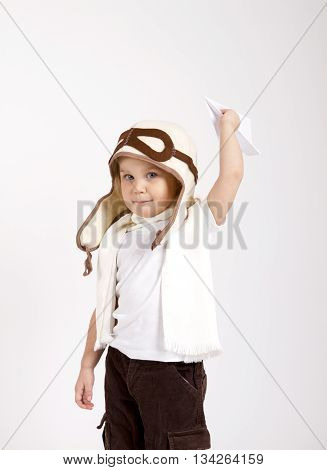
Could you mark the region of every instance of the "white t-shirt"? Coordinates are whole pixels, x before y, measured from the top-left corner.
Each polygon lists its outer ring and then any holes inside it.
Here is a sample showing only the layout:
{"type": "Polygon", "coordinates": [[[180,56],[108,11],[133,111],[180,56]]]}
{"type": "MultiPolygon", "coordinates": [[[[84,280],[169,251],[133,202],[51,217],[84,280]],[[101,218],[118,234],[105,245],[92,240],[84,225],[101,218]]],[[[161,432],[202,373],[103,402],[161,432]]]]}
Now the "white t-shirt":
{"type": "MultiPolygon", "coordinates": [[[[132,220],[142,224],[138,228],[126,231],[124,237],[117,254],[117,275],[116,294],[118,298],[118,306],[112,315],[119,321],[113,328],[114,337],[109,346],[114,347],[132,359],[140,359],[162,361],[182,361],[182,356],[163,349],[163,331],[161,301],[161,270],[164,259],[165,245],[159,245],[151,251],[151,245],[157,231],[163,228],[167,223],[173,208],[169,208],[152,218],[143,218],[132,213],[132,220]]],[[[224,225],[218,226],[205,198],[200,205],[207,217],[207,223],[209,237],[221,230],[224,225]]]]}

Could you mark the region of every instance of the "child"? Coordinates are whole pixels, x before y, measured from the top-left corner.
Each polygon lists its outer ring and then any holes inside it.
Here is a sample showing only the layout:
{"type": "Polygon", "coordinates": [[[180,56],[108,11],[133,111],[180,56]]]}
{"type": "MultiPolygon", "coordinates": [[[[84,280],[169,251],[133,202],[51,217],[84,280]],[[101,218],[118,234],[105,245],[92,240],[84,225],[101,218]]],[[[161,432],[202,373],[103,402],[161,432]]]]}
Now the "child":
{"type": "Polygon", "coordinates": [[[204,201],[194,197],[194,189],[198,179],[196,164],[196,151],[193,141],[179,125],[164,121],[141,121],[122,134],[109,161],[112,184],[111,191],[100,199],[78,231],[76,239],[78,247],[87,253],[84,276],[92,271],[91,252],[98,248],[96,306],[91,318],[79,375],[75,388],[75,402],[83,409],[93,409],[92,392],[94,381],[94,369],[107,345],[106,370],[104,385],[106,409],[98,429],[105,423],[102,435],[104,449],[209,449],[211,444],[203,409],[207,383],[203,360],[223,353],[218,333],[208,241],[208,237],[221,229],[241,181],[243,172],[242,153],[234,132],[240,123],[237,113],[232,110],[223,110],[220,126],[220,175],[204,201]]]}

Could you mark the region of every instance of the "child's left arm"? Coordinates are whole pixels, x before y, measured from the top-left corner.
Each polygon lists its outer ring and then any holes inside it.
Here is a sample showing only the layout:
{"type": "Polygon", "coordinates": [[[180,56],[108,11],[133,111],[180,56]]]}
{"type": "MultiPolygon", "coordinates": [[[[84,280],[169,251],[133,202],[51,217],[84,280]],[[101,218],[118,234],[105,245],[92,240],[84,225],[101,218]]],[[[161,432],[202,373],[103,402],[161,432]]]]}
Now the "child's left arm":
{"type": "Polygon", "coordinates": [[[241,149],[235,133],[240,123],[239,115],[233,110],[229,109],[222,110],[223,115],[220,120],[220,170],[218,178],[211,189],[207,197],[209,207],[217,224],[220,225],[224,223],[227,213],[232,205],[243,177],[243,158],[241,149]]]}

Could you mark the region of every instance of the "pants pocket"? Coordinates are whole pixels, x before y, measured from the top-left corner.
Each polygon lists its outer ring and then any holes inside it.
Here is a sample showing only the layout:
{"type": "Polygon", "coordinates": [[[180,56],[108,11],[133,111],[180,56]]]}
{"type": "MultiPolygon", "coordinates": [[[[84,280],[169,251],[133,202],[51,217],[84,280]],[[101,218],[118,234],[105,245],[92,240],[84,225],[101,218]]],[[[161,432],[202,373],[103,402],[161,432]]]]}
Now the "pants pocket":
{"type": "Polygon", "coordinates": [[[195,363],[187,363],[189,364],[177,365],[175,364],[171,365],[173,371],[176,377],[181,384],[185,388],[194,395],[198,396],[199,392],[198,387],[195,376],[195,363]]]}
{"type": "Polygon", "coordinates": [[[203,369],[202,384],[202,400],[204,401],[206,393],[207,387],[207,376],[205,371],[203,369]]]}
{"type": "Polygon", "coordinates": [[[210,433],[206,427],[198,427],[189,430],[183,431],[179,431],[171,432],[173,431],[168,431],[169,448],[173,450],[199,450],[210,449],[211,445],[210,433]]]}
{"type": "Polygon", "coordinates": [[[111,442],[110,423],[107,413],[105,412],[102,418],[100,423],[97,427],[97,429],[101,429],[104,423],[104,426],[102,434],[102,438],[104,449],[109,450],[111,449],[111,442]]]}

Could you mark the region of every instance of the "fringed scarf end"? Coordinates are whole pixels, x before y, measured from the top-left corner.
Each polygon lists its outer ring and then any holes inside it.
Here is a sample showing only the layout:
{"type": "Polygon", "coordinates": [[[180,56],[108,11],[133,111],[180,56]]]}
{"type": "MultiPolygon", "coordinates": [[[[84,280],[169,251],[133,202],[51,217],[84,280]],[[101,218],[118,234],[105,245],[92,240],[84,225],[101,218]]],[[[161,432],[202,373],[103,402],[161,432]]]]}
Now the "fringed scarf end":
{"type": "Polygon", "coordinates": [[[164,349],[184,356],[183,361],[186,362],[193,362],[215,357],[221,355],[224,351],[220,343],[215,342],[211,342],[200,344],[195,345],[187,344],[189,345],[177,343],[179,341],[169,340],[165,336],[164,343],[165,345],[164,349]]]}

